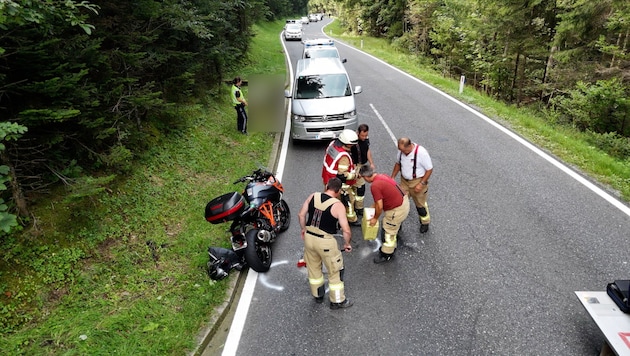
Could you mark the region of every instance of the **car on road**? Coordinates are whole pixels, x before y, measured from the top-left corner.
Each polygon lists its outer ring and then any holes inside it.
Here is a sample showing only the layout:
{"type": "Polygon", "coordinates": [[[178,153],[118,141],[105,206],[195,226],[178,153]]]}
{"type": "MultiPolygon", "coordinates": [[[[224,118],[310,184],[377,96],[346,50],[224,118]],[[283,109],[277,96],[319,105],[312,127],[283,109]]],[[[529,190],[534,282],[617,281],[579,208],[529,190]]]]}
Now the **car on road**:
{"type": "MultiPolygon", "coordinates": [[[[304,48],[302,58],[323,58],[327,57],[332,58],[341,58],[333,40],[325,38],[321,38],[319,39],[304,40],[304,48]]],[[[344,63],[348,60],[344,59],[341,59],[342,63],[344,63]]]]}
{"type": "Polygon", "coordinates": [[[349,77],[342,62],[339,58],[308,58],[298,60],[296,70],[296,78],[291,90],[285,90],[285,97],[291,99],[291,135],[293,142],[321,140],[329,140],[335,138],[345,129],[357,130],[358,120],[354,95],[362,92],[361,86],[352,87],[349,77]]]}
{"type": "Polygon", "coordinates": [[[301,22],[304,24],[309,24],[309,22],[310,22],[308,17],[306,16],[302,17],[301,18],[301,22]]]}
{"type": "Polygon", "coordinates": [[[287,41],[292,40],[302,40],[303,32],[302,26],[298,24],[293,23],[289,23],[285,25],[284,35],[284,39],[287,41]]]}
{"type": "Polygon", "coordinates": [[[310,22],[318,22],[319,20],[319,18],[317,14],[309,14],[308,18],[310,22]]]}

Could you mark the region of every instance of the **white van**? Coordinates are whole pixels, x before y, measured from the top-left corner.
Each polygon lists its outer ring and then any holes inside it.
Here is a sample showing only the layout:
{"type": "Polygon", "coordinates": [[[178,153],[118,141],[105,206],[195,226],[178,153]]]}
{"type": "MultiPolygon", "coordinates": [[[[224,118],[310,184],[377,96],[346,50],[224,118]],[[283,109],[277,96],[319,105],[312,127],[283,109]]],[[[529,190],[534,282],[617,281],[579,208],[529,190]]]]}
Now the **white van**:
{"type": "Polygon", "coordinates": [[[291,91],[285,90],[285,97],[292,99],[291,136],[294,141],[311,140],[327,140],[335,138],[344,129],[356,130],[358,126],[358,121],[355,104],[354,95],[362,92],[361,86],[352,87],[344,66],[339,58],[310,58],[298,60],[295,81],[291,91]]]}

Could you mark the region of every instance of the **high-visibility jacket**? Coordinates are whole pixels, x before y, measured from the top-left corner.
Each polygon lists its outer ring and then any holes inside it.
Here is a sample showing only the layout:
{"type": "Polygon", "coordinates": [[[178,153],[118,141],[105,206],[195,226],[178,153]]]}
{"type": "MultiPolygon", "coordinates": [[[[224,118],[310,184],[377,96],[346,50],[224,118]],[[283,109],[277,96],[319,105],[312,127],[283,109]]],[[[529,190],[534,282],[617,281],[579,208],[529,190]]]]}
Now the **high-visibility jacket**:
{"type": "Polygon", "coordinates": [[[243,98],[243,94],[240,88],[235,85],[232,85],[231,92],[231,97],[233,105],[234,106],[241,104],[237,99],[236,93],[239,92],[239,97],[243,98]]]}
{"type": "Polygon", "coordinates": [[[332,141],[329,145],[324,156],[322,172],[322,176],[324,184],[327,184],[329,180],[339,174],[343,174],[346,178],[346,184],[353,185],[356,181],[355,167],[350,154],[346,151],[342,145],[337,145],[336,141],[332,141]]]}

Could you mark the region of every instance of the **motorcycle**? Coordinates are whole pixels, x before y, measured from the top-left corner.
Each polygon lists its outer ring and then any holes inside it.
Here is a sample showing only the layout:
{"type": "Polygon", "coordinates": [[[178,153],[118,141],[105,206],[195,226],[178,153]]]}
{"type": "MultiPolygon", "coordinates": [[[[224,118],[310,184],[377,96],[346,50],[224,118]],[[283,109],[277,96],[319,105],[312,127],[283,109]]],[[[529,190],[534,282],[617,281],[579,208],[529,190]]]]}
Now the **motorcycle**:
{"type": "Polygon", "coordinates": [[[256,272],[265,272],[269,270],[272,260],[272,254],[271,245],[275,240],[279,233],[286,231],[289,227],[290,221],[290,210],[288,205],[282,198],[284,189],[280,181],[271,173],[263,169],[259,169],[254,171],[249,175],[240,178],[232,184],[247,183],[243,193],[233,192],[224,194],[210,201],[206,206],[205,217],[208,222],[216,224],[232,221],[229,231],[233,250],[256,272]]]}

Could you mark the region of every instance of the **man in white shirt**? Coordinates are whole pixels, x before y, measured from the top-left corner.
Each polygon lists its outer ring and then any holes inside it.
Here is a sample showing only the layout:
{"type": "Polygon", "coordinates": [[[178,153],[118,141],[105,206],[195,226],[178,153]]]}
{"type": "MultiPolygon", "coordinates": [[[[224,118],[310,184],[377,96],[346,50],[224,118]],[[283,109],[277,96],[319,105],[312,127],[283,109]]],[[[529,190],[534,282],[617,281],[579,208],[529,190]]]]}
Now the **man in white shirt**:
{"type": "Polygon", "coordinates": [[[401,172],[401,187],[405,193],[412,197],[419,215],[420,227],[420,233],[425,233],[429,230],[430,216],[427,200],[428,196],[428,182],[433,170],[432,162],[427,150],[423,147],[413,142],[407,137],[403,137],[398,140],[398,149],[397,160],[393,168],[391,176],[394,180],[398,173],[401,172]]]}

